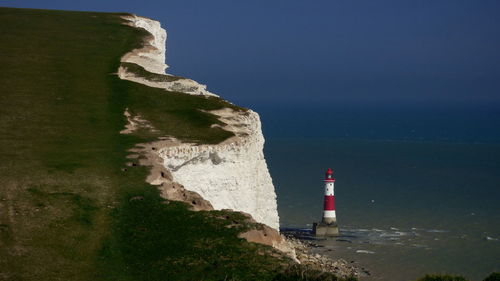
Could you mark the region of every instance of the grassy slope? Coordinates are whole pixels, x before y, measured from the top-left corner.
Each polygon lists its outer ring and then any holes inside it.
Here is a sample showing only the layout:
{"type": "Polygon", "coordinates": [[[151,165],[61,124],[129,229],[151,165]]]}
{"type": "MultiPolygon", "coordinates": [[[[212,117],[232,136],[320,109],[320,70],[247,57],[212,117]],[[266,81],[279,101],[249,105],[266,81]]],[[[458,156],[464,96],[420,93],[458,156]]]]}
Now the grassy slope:
{"type": "Polygon", "coordinates": [[[209,99],[166,92],[119,80],[114,74],[119,66],[119,58],[126,52],[138,46],[142,33],[122,24],[117,14],[88,13],[0,8],[0,157],[0,280],[136,280],[195,279],[212,280],[235,276],[239,279],[270,279],[277,267],[279,259],[260,254],[270,248],[244,242],[236,237],[237,228],[224,228],[228,221],[206,212],[188,212],[183,204],[161,200],[155,188],[144,183],[146,169],[138,166],[122,172],[127,150],[137,143],[151,140],[157,136],[147,135],[124,136],[118,133],[125,125],[123,113],[127,106],[132,112],[140,113],[164,134],[200,142],[217,143],[232,134],[209,126],[217,121],[211,114],[201,113],[196,109],[216,109],[228,104],[216,98],[209,99]]]}
{"type": "Polygon", "coordinates": [[[169,75],[165,75],[153,73],[146,70],[141,66],[134,63],[122,62],[120,66],[124,68],[129,72],[131,72],[138,76],[146,78],[151,81],[158,82],[173,82],[183,78],[181,77],[169,75]]]}

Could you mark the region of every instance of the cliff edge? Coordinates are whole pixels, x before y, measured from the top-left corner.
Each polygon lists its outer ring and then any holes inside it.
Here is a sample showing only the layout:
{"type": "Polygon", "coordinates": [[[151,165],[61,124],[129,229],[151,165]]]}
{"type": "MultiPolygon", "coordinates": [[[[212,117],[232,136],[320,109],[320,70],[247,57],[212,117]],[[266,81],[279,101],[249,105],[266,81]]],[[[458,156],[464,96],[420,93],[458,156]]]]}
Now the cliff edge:
{"type": "MultiPolygon", "coordinates": [[[[279,229],[279,218],[277,210],[276,195],[263,153],[264,138],[262,134],[259,115],[255,111],[226,108],[207,112],[216,116],[223,125],[216,125],[234,135],[220,143],[211,144],[186,143],[168,136],[154,145],[154,154],[149,161],[150,166],[161,164],[162,168],[154,167],[147,181],[152,184],[159,185],[163,196],[169,199],[185,201],[194,205],[201,205],[200,201],[187,200],[192,196],[179,196],[179,192],[171,192],[177,187],[199,195],[210,203],[203,206],[212,206],[215,210],[229,209],[249,214],[257,221],[277,230],[279,229]]],[[[122,63],[118,72],[120,78],[153,87],[192,95],[217,96],[206,90],[206,86],[189,79],[166,74],[165,54],[166,32],[157,21],[137,16],[124,16],[128,25],[146,30],[150,35],[145,38],[142,48],[133,50],[122,57],[122,63]]],[[[147,120],[141,120],[140,116],[131,116],[127,113],[130,127],[147,125],[147,120]]]]}

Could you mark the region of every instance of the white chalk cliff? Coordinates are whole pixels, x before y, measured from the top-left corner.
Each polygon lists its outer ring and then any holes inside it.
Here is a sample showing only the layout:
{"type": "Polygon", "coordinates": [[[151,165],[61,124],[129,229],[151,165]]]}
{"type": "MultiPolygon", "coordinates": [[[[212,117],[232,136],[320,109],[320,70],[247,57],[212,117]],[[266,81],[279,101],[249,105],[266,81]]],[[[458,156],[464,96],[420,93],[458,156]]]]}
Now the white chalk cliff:
{"type": "MultiPolygon", "coordinates": [[[[258,222],[263,223],[275,229],[279,229],[279,219],[277,210],[276,195],[263,153],[264,138],[262,134],[259,115],[251,110],[245,111],[235,111],[228,108],[210,112],[217,115],[224,124],[223,129],[233,132],[236,135],[217,145],[197,145],[175,141],[173,145],[167,145],[157,150],[165,168],[170,172],[173,181],[183,185],[185,189],[196,192],[211,203],[215,209],[230,209],[250,214],[258,222]]],[[[149,72],[166,75],[165,52],[166,32],[157,21],[137,16],[124,17],[131,26],[145,29],[152,35],[145,39],[149,42],[140,49],[133,50],[122,58],[122,62],[128,62],[138,64],[149,72]]],[[[165,81],[160,82],[148,80],[131,73],[121,66],[118,73],[120,78],[163,89],[197,95],[216,96],[206,90],[206,86],[189,79],[184,78],[169,82],[165,81]]]]}
{"type": "Polygon", "coordinates": [[[162,28],[159,22],[147,18],[135,16],[124,16],[123,18],[127,20],[129,25],[137,28],[141,28],[149,32],[151,35],[147,40],[147,44],[140,49],[133,50],[122,57],[121,61],[133,63],[140,65],[150,72],[160,74],[164,74],[168,66],[166,64],[166,43],[167,35],[166,30],[162,28]]]}
{"type": "MultiPolygon", "coordinates": [[[[155,74],[170,75],[165,73],[167,66],[165,62],[166,58],[166,41],[167,35],[166,30],[162,28],[159,22],[147,18],[136,16],[124,16],[123,18],[127,20],[128,25],[138,28],[142,28],[151,34],[147,40],[146,44],[142,48],[133,50],[122,57],[120,62],[134,63],[143,67],[145,70],[155,74]]],[[[178,77],[175,81],[152,81],[139,76],[132,72],[128,72],[126,68],[119,66],[118,74],[121,79],[127,80],[143,84],[151,87],[160,88],[170,91],[180,92],[188,94],[196,95],[217,96],[206,90],[206,86],[198,83],[190,79],[178,77]]]]}

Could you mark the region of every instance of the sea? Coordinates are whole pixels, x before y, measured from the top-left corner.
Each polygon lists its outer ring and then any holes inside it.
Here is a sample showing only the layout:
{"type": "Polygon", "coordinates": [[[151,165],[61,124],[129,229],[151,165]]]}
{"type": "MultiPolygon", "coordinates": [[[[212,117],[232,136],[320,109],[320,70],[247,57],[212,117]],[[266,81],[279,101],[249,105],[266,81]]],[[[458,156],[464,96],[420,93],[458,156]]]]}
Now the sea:
{"type": "Polygon", "coordinates": [[[470,280],[482,280],[493,271],[500,271],[500,111],[496,106],[412,107],[357,107],[324,105],[308,108],[303,106],[280,108],[263,106],[256,109],[261,113],[266,141],[265,155],[276,190],[282,231],[297,231],[319,246],[312,251],[335,258],[342,258],[370,272],[360,280],[411,281],[430,273],[462,275],[470,280]],[[324,186],[322,181],[327,168],[334,169],[337,218],[341,235],[333,238],[316,238],[311,234],[312,222],[321,221],[324,186]]]}

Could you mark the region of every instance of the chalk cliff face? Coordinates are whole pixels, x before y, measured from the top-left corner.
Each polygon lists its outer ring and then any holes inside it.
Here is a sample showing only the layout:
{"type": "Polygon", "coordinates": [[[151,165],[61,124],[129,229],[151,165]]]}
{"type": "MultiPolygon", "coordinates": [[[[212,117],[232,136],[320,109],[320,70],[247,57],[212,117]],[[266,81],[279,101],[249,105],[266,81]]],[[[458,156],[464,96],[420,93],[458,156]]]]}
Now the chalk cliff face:
{"type": "Polygon", "coordinates": [[[150,33],[150,38],[148,38],[148,45],[144,46],[140,49],[133,50],[122,57],[122,62],[130,62],[140,65],[150,72],[160,74],[165,74],[165,70],[169,67],[165,64],[166,58],[166,43],[167,35],[166,30],[162,28],[159,22],[147,18],[134,16],[127,16],[123,18],[128,20],[129,25],[135,27],[144,29],[150,33]]]}
{"type": "MultiPolygon", "coordinates": [[[[210,112],[217,115],[224,124],[223,129],[233,132],[236,135],[217,145],[198,145],[174,141],[157,150],[165,168],[169,171],[173,181],[181,185],[186,189],[197,193],[210,202],[215,209],[231,209],[248,213],[258,222],[263,223],[275,229],[279,229],[279,219],[277,211],[276,195],[263,153],[264,138],[262,134],[259,115],[251,110],[245,111],[237,111],[227,108],[210,112]]],[[[167,66],[165,62],[165,50],[166,32],[157,21],[135,16],[126,18],[131,26],[142,28],[151,33],[151,38],[146,39],[150,42],[142,48],[131,52],[122,58],[122,62],[132,62],[153,73],[163,74],[167,66]]],[[[151,81],[128,72],[124,68],[120,68],[119,73],[120,78],[145,84],[149,86],[182,92],[187,94],[216,96],[206,90],[206,86],[189,79],[181,79],[170,82],[151,81]]]]}
{"type": "MultiPolygon", "coordinates": [[[[124,19],[128,20],[128,25],[146,30],[151,34],[145,44],[142,48],[133,50],[122,57],[120,62],[134,63],[141,66],[147,71],[157,74],[169,75],[164,72],[168,66],[165,64],[166,54],[166,41],[167,35],[166,30],[162,28],[159,22],[147,18],[135,16],[125,16],[124,19]]],[[[170,91],[182,92],[187,94],[198,95],[217,96],[206,90],[206,85],[200,84],[193,80],[176,76],[175,79],[149,80],[127,71],[125,67],[120,67],[118,72],[119,78],[143,84],[151,87],[160,88],[170,91]]]]}
{"type": "Polygon", "coordinates": [[[261,124],[258,114],[250,110],[246,112],[236,112],[230,109],[225,109],[211,112],[221,117],[219,119],[228,125],[223,128],[233,132],[237,135],[217,145],[196,145],[184,144],[160,150],[160,155],[164,160],[164,165],[171,173],[174,180],[184,185],[186,189],[196,192],[211,203],[215,209],[231,209],[248,213],[257,221],[277,229],[279,228],[279,220],[277,212],[276,196],[270,175],[268,171],[263,152],[264,139],[261,130],[261,124]]]}

